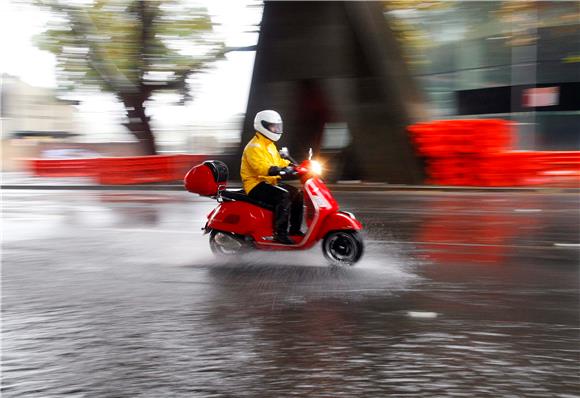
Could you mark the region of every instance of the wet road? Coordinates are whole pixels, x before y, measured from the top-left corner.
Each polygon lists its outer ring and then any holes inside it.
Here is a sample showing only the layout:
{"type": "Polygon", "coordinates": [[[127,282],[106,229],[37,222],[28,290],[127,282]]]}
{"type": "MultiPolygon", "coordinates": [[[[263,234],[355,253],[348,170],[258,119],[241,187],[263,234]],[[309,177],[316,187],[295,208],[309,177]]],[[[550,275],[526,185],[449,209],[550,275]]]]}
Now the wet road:
{"type": "Polygon", "coordinates": [[[2,397],[377,397],[381,396],[572,397],[579,393],[579,198],[573,194],[551,195],[512,193],[342,193],[336,195],[344,210],[352,211],[365,223],[367,252],[356,268],[334,271],[327,267],[319,247],[299,254],[260,253],[230,262],[215,261],[200,231],[205,215],[215,203],[188,194],[151,192],[13,191],[3,191],[2,340],[2,397]]]}

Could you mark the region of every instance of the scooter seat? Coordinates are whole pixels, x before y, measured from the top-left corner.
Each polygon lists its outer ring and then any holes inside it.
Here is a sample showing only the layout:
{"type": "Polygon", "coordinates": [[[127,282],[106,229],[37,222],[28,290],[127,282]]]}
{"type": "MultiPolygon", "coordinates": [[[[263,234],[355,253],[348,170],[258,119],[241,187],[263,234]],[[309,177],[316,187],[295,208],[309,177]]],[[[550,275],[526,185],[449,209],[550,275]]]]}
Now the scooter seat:
{"type": "Polygon", "coordinates": [[[254,199],[250,197],[245,193],[243,189],[235,190],[226,190],[221,191],[221,196],[226,200],[241,201],[253,204],[258,206],[269,210],[273,210],[274,208],[273,206],[267,203],[254,199]]]}

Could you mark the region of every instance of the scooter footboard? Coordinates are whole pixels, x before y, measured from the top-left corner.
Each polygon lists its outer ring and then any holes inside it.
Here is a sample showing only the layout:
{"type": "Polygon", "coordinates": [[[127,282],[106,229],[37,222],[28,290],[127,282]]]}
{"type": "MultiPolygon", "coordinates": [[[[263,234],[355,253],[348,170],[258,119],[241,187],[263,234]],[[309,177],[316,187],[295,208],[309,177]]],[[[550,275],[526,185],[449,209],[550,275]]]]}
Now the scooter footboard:
{"type": "Polygon", "coordinates": [[[318,233],[318,239],[323,238],[328,232],[336,230],[350,230],[357,231],[362,229],[362,224],[355,217],[352,213],[340,211],[327,216],[318,233]]]}

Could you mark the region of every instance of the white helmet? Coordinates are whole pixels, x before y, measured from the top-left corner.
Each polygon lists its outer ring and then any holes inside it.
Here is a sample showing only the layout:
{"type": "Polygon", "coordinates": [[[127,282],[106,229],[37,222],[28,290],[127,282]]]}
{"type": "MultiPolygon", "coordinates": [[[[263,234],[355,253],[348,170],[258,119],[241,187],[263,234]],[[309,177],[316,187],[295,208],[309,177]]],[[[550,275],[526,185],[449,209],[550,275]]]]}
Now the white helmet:
{"type": "Polygon", "coordinates": [[[265,110],[257,113],[254,120],[254,127],[257,131],[265,136],[269,139],[275,142],[279,140],[282,135],[283,131],[283,126],[282,119],[279,113],[275,111],[271,110],[265,110]]]}

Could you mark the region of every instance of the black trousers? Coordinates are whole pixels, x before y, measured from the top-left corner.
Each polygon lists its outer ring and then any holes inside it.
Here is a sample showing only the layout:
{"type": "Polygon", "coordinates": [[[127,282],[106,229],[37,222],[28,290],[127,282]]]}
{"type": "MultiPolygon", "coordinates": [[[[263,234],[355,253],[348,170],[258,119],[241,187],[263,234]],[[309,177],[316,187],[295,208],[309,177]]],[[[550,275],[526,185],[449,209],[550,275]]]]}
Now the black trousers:
{"type": "Polygon", "coordinates": [[[290,233],[299,231],[302,223],[303,213],[303,197],[302,192],[295,187],[287,184],[281,183],[277,185],[269,184],[265,182],[261,182],[252,189],[248,194],[251,197],[274,206],[274,220],[273,224],[274,233],[284,235],[288,233],[288,226],[290,223],[290,233]]]}

